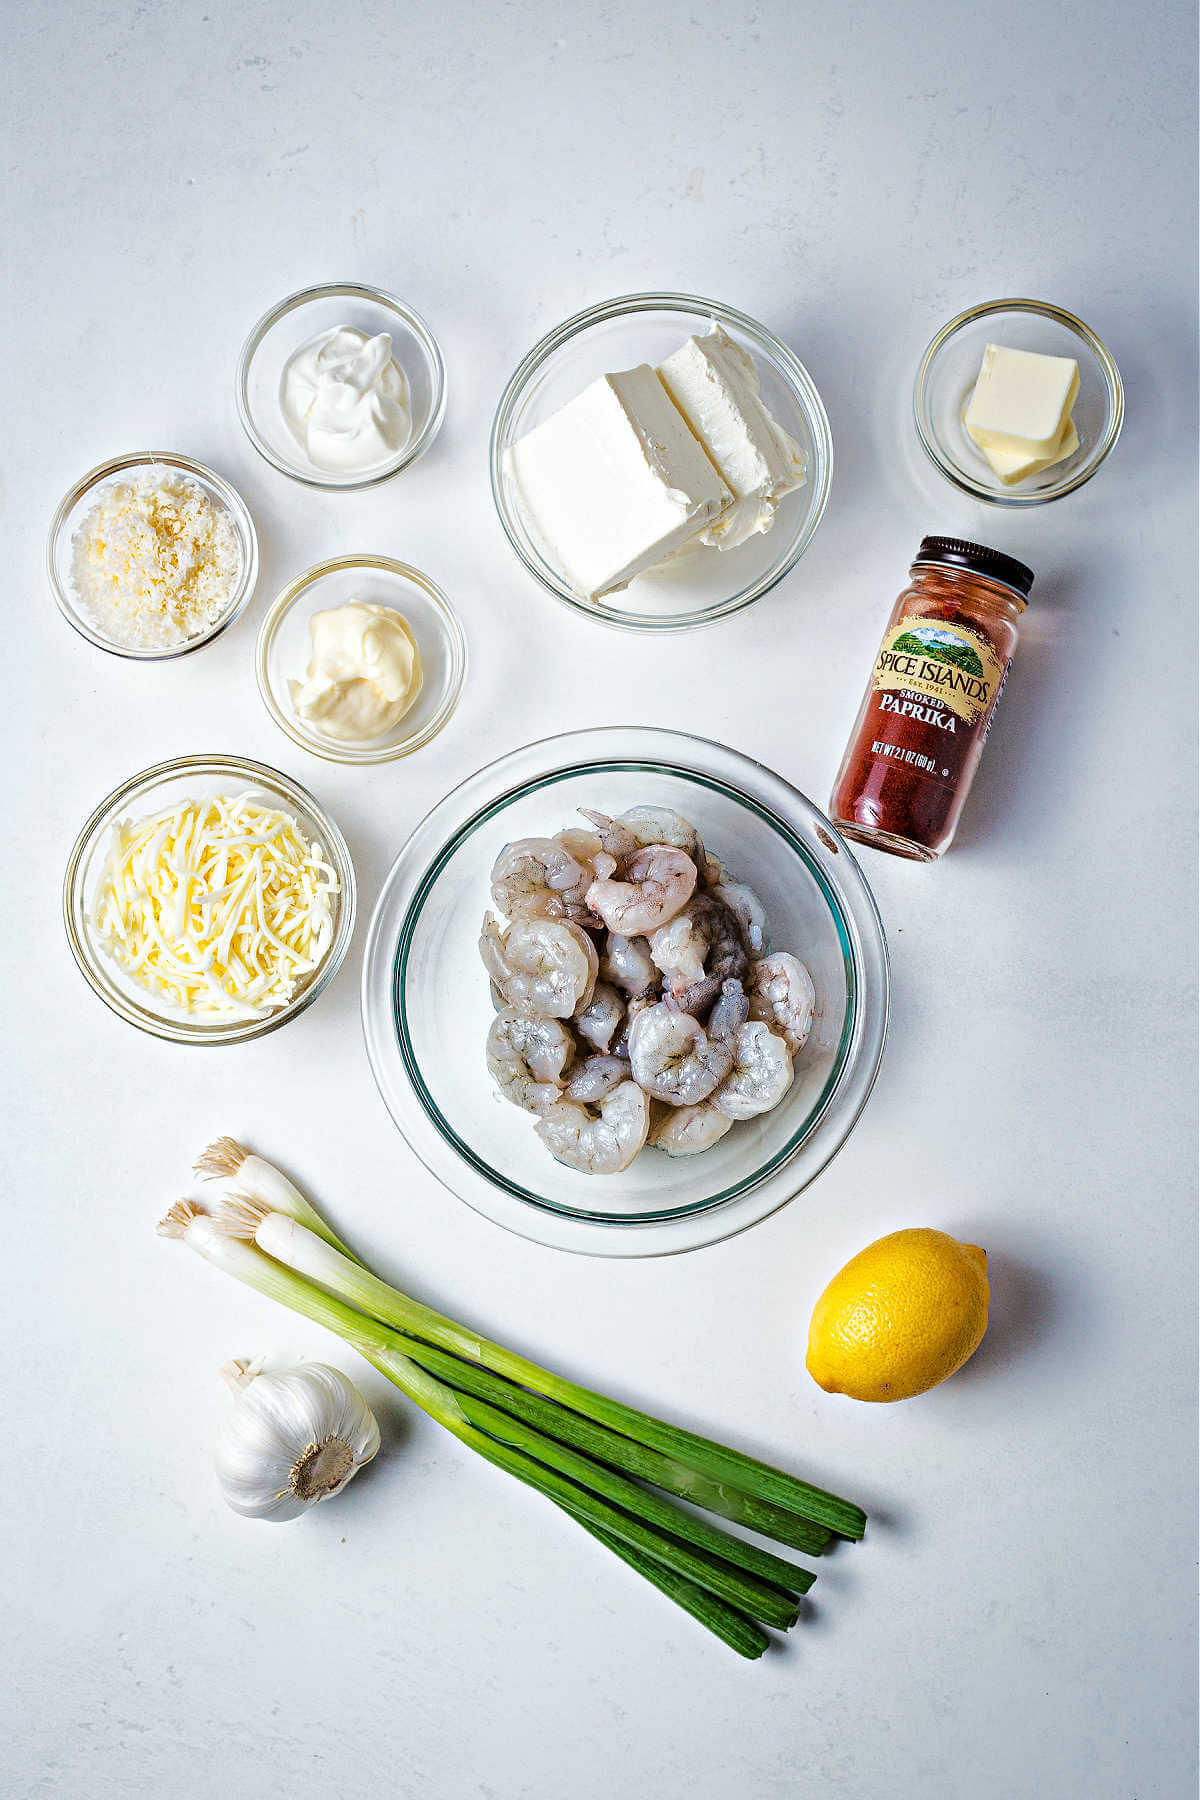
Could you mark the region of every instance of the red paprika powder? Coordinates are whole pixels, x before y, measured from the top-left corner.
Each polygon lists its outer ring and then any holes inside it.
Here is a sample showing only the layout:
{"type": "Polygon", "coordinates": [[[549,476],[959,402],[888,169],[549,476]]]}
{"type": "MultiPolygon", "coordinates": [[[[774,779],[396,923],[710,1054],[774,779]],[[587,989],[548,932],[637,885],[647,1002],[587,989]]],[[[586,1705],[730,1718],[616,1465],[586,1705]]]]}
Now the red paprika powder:
{"type": "Polygon", "coordinates": [[[892,611],[870,682],[834,788],[830,814],[846,837],[921,862],[936,859],[952,841],[1004,684],[1034,576],[1026,565],[1000,552],[955,538],[925,537],[910,571],[910,582],[892,611]]]}

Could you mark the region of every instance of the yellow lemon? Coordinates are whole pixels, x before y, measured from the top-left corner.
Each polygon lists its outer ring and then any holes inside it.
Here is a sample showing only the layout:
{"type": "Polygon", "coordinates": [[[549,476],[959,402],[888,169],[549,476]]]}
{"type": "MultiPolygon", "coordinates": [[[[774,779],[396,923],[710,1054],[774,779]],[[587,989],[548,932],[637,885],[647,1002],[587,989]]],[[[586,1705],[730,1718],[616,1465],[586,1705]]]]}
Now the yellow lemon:
{"type": "Polygon", "coordinates": [[[930,1389],[958,1370],[976,1350],[987,1329],[989,1296],[986,1252],[935,1229],[905,1229],[882,1237],[862,1250],[834,1277],[816,1304],[812,1317],[807,1358],[808,1371],[823,1390],[871,1402],[888,1402],[911,1397],[930,1389]]]}

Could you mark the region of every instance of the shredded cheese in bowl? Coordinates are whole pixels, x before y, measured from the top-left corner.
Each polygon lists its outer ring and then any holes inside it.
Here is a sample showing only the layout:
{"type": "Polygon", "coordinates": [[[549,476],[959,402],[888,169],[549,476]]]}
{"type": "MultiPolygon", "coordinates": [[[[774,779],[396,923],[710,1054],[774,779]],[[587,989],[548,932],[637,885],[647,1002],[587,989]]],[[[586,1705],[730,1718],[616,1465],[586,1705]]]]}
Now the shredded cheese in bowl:
{"type": "Polygon", "coordinates": [[[138,821],[117,821],[91,910],[91,924],[104,951],[141,987],[209,1024],[260,1018],[285,1007],[324,961],[332,940],[339,879],[318,842],[306,840],[295,817],[242,795],[189,800],[138,821]]]}
{"type": "Polygon", "coordinates": [[[100,634],[121,647],[140,650],[174,648],[209,630],[221,617],[238,586],[242,560],[236,528],[224,506],[187,473],[166,465],[149,465],[103,487],[71,538],[71,578],[82,612],[100,634]]]}

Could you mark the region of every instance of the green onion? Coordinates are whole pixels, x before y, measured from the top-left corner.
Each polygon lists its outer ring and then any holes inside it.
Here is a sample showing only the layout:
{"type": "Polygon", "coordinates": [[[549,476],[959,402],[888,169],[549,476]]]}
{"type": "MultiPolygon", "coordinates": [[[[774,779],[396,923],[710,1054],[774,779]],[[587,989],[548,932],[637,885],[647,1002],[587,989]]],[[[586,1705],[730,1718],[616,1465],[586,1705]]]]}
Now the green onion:
{"type": "MultiPolygon", "coordinates": [[[[797,1607],[791,1595],[648,1525],[503,1441],[494,1440],[467,1418],[456,1394],[412,1363],[394,1345],[395,1333],[330,1296],[253,1245],[230,1235],[223,1223],[198,1211],[190,1202],[178,1202],[158,1226],[161,1235],[184,1240],[204,1258],[253,1288],[337,1333],[432,1417],[486,1459],[548,1496],[572,1516],[596,1528],[594,1534],[618,1539],[632,1552],[649,1560],[665,1577],[669,1573],[738,1609],[785,1630],[796,1621],[797,1607]]],[[[728,1631],[709,1625],[728,1641],[728,1631]]],[[[686,1587],[675,1596],[682,1605],[686,1587]]]]}
{"type": "Polygon", "coordinates": [[[851,1538],[862,1538],[867,1516],[858,1506],[733,1449],[660,1420],[564,1379],[399,1293],[311,1230],[307,1223],[273,1209],[273,1202],[237,1193],[226,1198],[222,1212],[232,1228],[241,1229],[271,1256],[283,1261],[360,1310],[405,1333],[493,1371],[678,1462],[685,1463],[700,1474],[851,1538]]]}
{"type": "Polygon", "coordinates": [[[797,1594],[806,1594],[816,1578],[813,1573],[732,1535],[654,1495],[598,1463],[575,1452],[471,1395],[459,1394],[459,1404],[469,1420],[501,1442],[527,1452],[548,1467],[553,1468],[662,1529],[738,1565],[743,1570],[797,1594]]]}
{"type": "Polygon", "coordinates": [[[715,1523],[706,1513],[726,1518],[789,1547],[820,1554],[833,1531],[861,1537],[866,1516],[854,1505],[732,1449],[658,1420],[552,1374],[387,1286],[355,1259],[292,1182],[231,1139],[222,1139],[201,1158],[201,1172],[237,1181],[214,1218],[187,1201],[176,1205],[158,1229],[184,1240],[218,1267],[338,1334],[418,1405],[472,1450],[543,1495],[740,1655],[757,1658],[770,1642],[761,1625],[787,1630],[798,1618],[798,1601],[815,1579],[811,1571],[715,1523]]]}
{"type": "MultiPolygon", "coordinates": [[[[762,1622],[787,1631],[796,1621],[799,1609],[792,1595],[741,1571],[725,1559],[684,1543],[612,1504],[597,1493],[570,1480],[509,1443],[490,1438],[483,1430],[466,1428],[445,1417],[440,1421],[484,1458],[549,1497],[556,1500],[669,1569],[692,1580],[762,1622]]],[[[380,1373],[391,1375],[390,1357],[364,1352],[380,1373]]]]}
{"type": "Polygon", "coordinates": [[[821,1554],[832,1536],[827,1529],[725,1485],[714,1482],[678,1462],[497,1375],[409,1336],[400,1336],[406,1356],[460,1392],[471,1393],[539,1429],[546,1436],[583,1451],[599,1461],[794,1548],[812,1554],[821,1554]]]}
{"type": "Polygon", "coordinates": [[[658,1564],[618,1538],[612,1536],[577,1515],[573,1515],[587,1531],[744,1657],[752,1660],[760,1657],[769,1646],[770,1638],[756,1623],[705,1589],[658,1564]]]}

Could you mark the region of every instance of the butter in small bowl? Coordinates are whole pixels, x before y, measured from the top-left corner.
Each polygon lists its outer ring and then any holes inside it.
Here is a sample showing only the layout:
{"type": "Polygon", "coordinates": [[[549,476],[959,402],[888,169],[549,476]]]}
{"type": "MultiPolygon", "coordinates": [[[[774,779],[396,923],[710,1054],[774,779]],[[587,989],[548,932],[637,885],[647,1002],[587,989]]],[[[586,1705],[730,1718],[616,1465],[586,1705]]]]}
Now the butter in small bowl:
{"type": "Polygon", "coordinates": [[[980,373],[964,413],[964,428],[1005,485],[1013,484],[1067,459],[1079,448],[1079,438],[1072,414],[1080,383],[1077,359],[1031,352],[988,342],[985,348],[980,373]]]}

